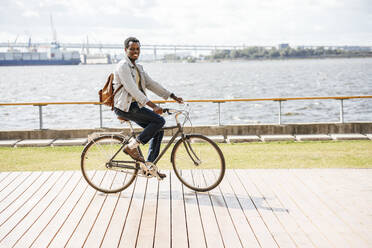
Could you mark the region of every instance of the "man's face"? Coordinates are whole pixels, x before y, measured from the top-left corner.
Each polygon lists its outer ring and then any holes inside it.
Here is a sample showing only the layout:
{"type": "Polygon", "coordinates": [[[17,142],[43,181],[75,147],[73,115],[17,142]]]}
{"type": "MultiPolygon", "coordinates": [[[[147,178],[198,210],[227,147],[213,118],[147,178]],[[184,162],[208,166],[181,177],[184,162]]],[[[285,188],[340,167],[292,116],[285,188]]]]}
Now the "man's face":
{"type": "Polygon", "coordinates": [[[139,56],[140,52],[140,44],[137,42],[130,42],[128,48],[125,48],[125,51],[128,57],[132,60],[137,60],[139,56]]]}

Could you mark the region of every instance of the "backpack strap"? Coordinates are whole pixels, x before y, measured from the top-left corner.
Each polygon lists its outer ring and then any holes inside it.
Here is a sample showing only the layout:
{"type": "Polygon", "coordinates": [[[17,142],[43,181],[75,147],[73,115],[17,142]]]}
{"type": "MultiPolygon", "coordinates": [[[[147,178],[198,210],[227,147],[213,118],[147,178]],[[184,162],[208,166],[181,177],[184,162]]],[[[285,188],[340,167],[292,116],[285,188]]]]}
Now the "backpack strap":
{"type": "MultiPolygon", "coordinates": [[[[122,83],[115,91],[111,97],[114,98],[114,97],[119,90],[123,87],[122,83]]],[[[112,103],[111,109],[113,112],[114,106],[114,100],[113,98],[112,103]]]]}

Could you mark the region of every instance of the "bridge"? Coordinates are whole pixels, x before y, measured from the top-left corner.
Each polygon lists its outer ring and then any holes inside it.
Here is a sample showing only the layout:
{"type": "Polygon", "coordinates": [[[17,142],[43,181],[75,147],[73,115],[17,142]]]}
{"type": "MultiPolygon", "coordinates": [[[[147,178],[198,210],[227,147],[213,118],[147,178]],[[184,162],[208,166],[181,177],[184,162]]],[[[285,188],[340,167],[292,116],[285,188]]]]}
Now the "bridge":
{"type": "MultiPolygon", "coordinates": [[[[189,50],[196,51],[194,50],[204,51],[208,51],[226,49],[242,49],[248,47],[244,45],[200,45],[196,44],[194,45],[187,45],[165,44],[142,44],[141,48],[145,50],[189,50]]],[[[73,49],[87,48],[92,49],[123,49],[123,44],[114,44],[108,43],[104,44],[100,43],[88,43],[90,44],[82,43],[58,43],[62,47],[60,48],[73,49]]],[[[25,42],[23,43],[16,43],[0,42],[0,47],[25,48],[30,47],[30,44],[25,42]]],[[[32,43],[32,47],[49,47],[51,43],[43,42],[41,43],[32,43]]],[[[266,48],[270,48],[273,46],[269,46],[266,48]]]]}
{"type": "MultiPolygon", "coordinates": [[[[187,45],[165,44],[141,44],[141,49],[153,51],[154,58],[156,59],[158,51],[168,51],[175,54],[181,51],[192,51],[196,53],[199,52],[211,52],[217,50],[222,50],[227,49],[231,50],[236,49],[242,49],[246,47],[245,45],[187,45]]],[[[62,49],[83,49],[90,50],[88,49],[123,50],[123,43],[119,44],[112,44],[108,43],[104,44],[100,43],[88,43],[90,44],[82,43],[58,43],[62,49]]],[[[50,47],[50,43],[45,42],[41,43],[34,43],[30,44],[26,42],[22,43],[16,43],[0,42],[0,48],[27,48],[31,47],[40,48],[46,48],[50,47]]],[[[272,48],[271,46],[266,48],[272,48]]]]}
{"type": "MultiPolygon", "coordinates": [[[[153,51],[153,57],[155,60],[157,59],[158,51],[169,51],[169,53],[177,54],[177,52],[185,51],[198,53],[199,52],[211,52],[219,50],[239,50],[252,47],[258,47],[266,49],[272,49],[278,47],[280,51],[280,49],[284,49],[290,45],[288,44],[280,44],[277,46],[252,46],[254,45],[247,46],[243,44],[239,45],[238,44],[226,45],[211,45],[189,44],[141,44],[141,49],[144,50],[153,51]]],[[[123,50],[123,43],[104,43],[58,43],[62,49],[84,49],[89,51],[89,49],[110,50],[123,50]]],[[[313,49],[322,48],[327,50],[330,49],[334,50],[337,49],[349,51],[372,51],[372,46],[334,46],[330,45],[324,46],[319,46],[303,45],[301,46],[294,46],[295,48],[304,49],[313,49]]],[[[37,48],[49,48],[52,43],[44,42],[38,43],[20,42],[16,43],[4,42],[0,42],[0,48],[37,48]]]]}
{"type": "MultiPolygon", "coordinates": [[[[189,44],[142,44],[141,48],[145,50],[157,50],[180,51],[204,51],[225,50],[242,49],[252,47],[259,47],[267,49],[274,48],[278,46],[268,46],[250,45],[248,46],[244,44],[218,45],[211,45],[189,44]]],[[[79,49],[83,48],[94,49],[123,49],[123,43],[117,44],[119,43],[88,43],[90,44],[82,43],[59,43],[61,48],[72,49],[79,49]]],[[[357,50],[372,50],[372,46],[359,46],[337,45],[325,45],[321,46],[305,45],[299,46],[294,46],[295,48],[310,49],[322,48],[327,49],[357,50]]],[[[5,48],[9,47],[16,48],[39,47],[49,47],[51,43],[45,42],[35,42],[31,44],[27,42],[9,43],[11,42],[0,42],[0,48],[5,48]]]]}

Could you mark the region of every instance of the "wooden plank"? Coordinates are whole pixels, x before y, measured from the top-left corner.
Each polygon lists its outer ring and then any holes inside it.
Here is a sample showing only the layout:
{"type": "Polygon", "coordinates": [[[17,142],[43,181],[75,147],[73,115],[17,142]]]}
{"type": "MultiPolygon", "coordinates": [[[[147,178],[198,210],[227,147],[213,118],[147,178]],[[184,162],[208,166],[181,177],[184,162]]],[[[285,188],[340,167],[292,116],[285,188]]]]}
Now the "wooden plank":
{"type": "Polygon", "coordinates": [[[188,239],[187,226],[185,212],[182,185],[173,171],[172,170],[170,174],[171,192],[171,221],[172,219],[171,226],[172,230],[171,231],[171,235],[172,247],[188,247],[188,239]]]}
{"type": "Polygon", "coordinates": [[[326,181],[324,190],[325,188],[328,193],[330,190],[332,196],[342,202],[342,206],[349,211],[355,216],[360,216],[363,218],[369,215],[370,211],[369,210],[372,203],[372,197],[369,190],[372,187],[371,172],[369,169],[365,170],[361,169],[353,170],[355,169],[339,170],[334,170],[328,169],[326,170],[311,170],[318,175],[319,179],[326,181]]]}
{"type": "MultiPolygon", "coordinates": [[[[130,204],[132,200],[134,194],[134,190],[136,187],[136,179],[128,188],[121,192],[116,194],[110,194],[107,200],[111,204],[115,204],[113,209],[110,213],[111,215],[105,231],[101,241],[96,244],[100,244],[100,247],[117,247],[120,241],[122,231],[124,227],[130,204]]],[[[126,179],[128,181],[129,174],[126,179]]]]}
{"type": "MultiPolygon", "coordinates": [[[[19,191],[20,189],[20,185],[22,185],[22,186],[26,183],[30,183],[30,181],[27,181],[29,178],[37,175],[41,173],[39,172],[32,173],[30,172],[26,172],[22,173],[18,173],[21,174],[9,183],[6,188],[3,189],[0,193],[0,204],[4,204],[3,201],[5,201],[5,200],[9,202],[10,195],[14,193],[13,192],[17,190],[19,191]]],[[[20,195],[18,194],[20,193],[15,193],[16,196],[20,195]]],[[[14,199],[14,198],[15,197],[11,198],[14,199]]]]}
{"type": "Polygon", "coordinates": [[[159,183],[159,188],[157,206],[157,210],[155,230],[154,237],[154,247],[167,248],[171,247],[171,226],[170,203],[171,205],[170,196],[171,192],[170,179],[170,171],[162,171],[162,173],[166,173],[167,177],[159,183]]]}
{"type": "Polygon", "coordinates": [[[48,221],[46,225],[40,230],[37,236],[30,245],[30,247],[40,247],[44,246],[49,245],[57,234],[59,229],[61,228],[68,217],[71,213],[75,205],[85,192],[88,186],[84,180],[82,176],[80,170],[77,174],[79,180],[73,187],[69,193],[66,189],[68,193],[62,204],[48,221]]]}
{"type": "Polygon", "coordinates": [[[13,172],[8,175],[10,176],[6,176],[2,181],[0,185],[0,192],[2,192],[2,191],[7,189],[8,186],[18,177],[22,175],[22,173],[20,172],[13,172]]]}
{"type": "Polygon", "coordinates": [[[156,221],[157,206],[158,198],[158,191],[160,182],[155,178],[150,178],[148,182],[144,207],[138,235],[137,240],[136,247],[153,247],[156,221]]]}
{"type": "Polygon", "coordinates": [[[278,246],[274,238],[265,222],[261,217],[256,205],[255,205],[251,195],[247,191],[245,187],[241,181],[246,179],[242,179],[237,175],[241,175],[243,172],[243,170],[233,170],[230,174],[230,172],[227,173],[226,178],[230,183],[235,193],[238,197],[238,200],[242,208],[246,218],[247,223],[249,224],[255,235],[261,247],[278,247],[278,246]]]}
{"type": "MultiPolygon", "coordinates": [[[[297,180],[299,182],[303,185],[303,189],[313,195],[313,199],[314,203],[317,202],[317,205],[324,209],[324,213],[326,210],[327,212],[326,216],[330,226],[336,226],[334,229],[346,242],[353,246],[362,247],[369,244],[365,239],[361,239],[350,225],[347,225],[340,216],[329,204],[331,201],[330,199],[322,200],[316,192],[315,192],[308,186],[301,181],[299,177],[296,177],[296,171],[290,171],[294,175],[293,180],[297,180]]],[[[315,185],[316,189],[320,185],[315,185]]],[[[310,184],[314,185],[313,183],[310,184]]]]}
{"type": "Polygon", "coordinates": [[[72,175],[71,179],[68,180],[66,185],[64,186],[62,191],[56,198],[47,208],[42,215],[38,217],[30,228],[24,232],[21,238],[17,240],[14,247],[30,247],[34,241],[38,238],[55,216],[66,201],[70,194],[71,194],[72,190],[77,184],[81,178],[79,171],[75,171],[72,175]]]}
{"type": "MultiPolygon", "coordinates": [[[[240,174],[244,179],[242,180],[248,193],[252,196],[252,199],[260,215],[268,226],[268,228],[274,237],[279,247],[294,247],[296,246],[294,242],[289,235],[285,230],[282,223],[277,219],[272,208],[267,204],[266,200],[266,196],[260,194],[260,193],[252,182],[248,179],[247,174],[247,170],[246,170],[240,174]]],[[[280,209],[277,211],[285,211],[285,209],[280,209]]]]}
{"type": "MultiPolygon", "coordinates": [[[[83,246],[86,247],[99,247],[101,244],[106,234],[106,232],[112,220],[112,217],[118,202],[120,194],[116,193],[117,194],[105,194],[104,196],[105,198],[101,205],[100,210],[97,214],[95,222],[92,226],[86,241],[83,246]]],[[[123,184],[129,176],[124,173],[116,172],[114,184],[123,184]]],[[[120,230],[122,229],[118,229],[117,232],[120,230]]]]}
{"type": "MultiPolygon", "coordinates": [[[[62,245],[66,246],[69,245],[69,241],[74,234],[75,230],[78,228],[79,224],[84,216],[95,195],[97,191],[87,184],[82,194],[73,207],[71,211],[63,222],[60,227],[57,231],[48,245],[51,247],[59,247],[62,245]]],[[[103,179],[104,172],[100,171],[97,171],[94,177],[98,181],[103,179]]]]}
{"type": "Polygon", "coordinates": [[[15,179],[14,178],[14,183],[10,184],[6,189],[1,192],[0,209],[0,213],[3,211],[19,198],[22,197],[23,193],[40,177],[41,173],[42,172],[36,172],[31,174],[29,173],[23,173],[23,176],[20,176],[15,179]]]}
{"type": "Polygon", "coordinates": [[[71,171],[67,172],[58,172],[60,176],[52,187],[45,195],[27,214],[12,230],[3,241],[6,244],[10,247],[14,247],[16,245],[17,241],[21,239],[24,234],[35,224],[48,208],[54,201],[64,189],[66,185],[71,178],[73,173],[71,171]]]}
{"type": "Polygon", "coordinates": [[[267,171],[257,171],[253,172],[247,171],[248,180],[252,182],[260,193],[264,198],[269,207],[274,214],[282,225],[284,230],[286,231],[293,241],[297,247],[311,247],[315,248],[316,247],[309,237],[302,228],[289,213],[293,209],[289,209],[285,204],[285,202],[280,199],[274,191],[274,188],[277,187],[277,181],[272,178],[268,179],[267,171]]]}
{"type": "MultiPolygon", "coordinates": [[[[336,204],[335,207],[339,207],[343,209],[336,212],[342,216],[343,216],[344,220],[354,228],[356,228],[361,232],[365,232],[367,239],[372,237],[368,234],[372,232],[372,219],[370,213],[370,208],[372,205],[372,194],[369,193],[372,189],[372,179],[371,181],[372,171],[361,169],[356,170],[352,169],[345,170],[340,170],[344,173],[339,173],[338,170],[312,170],[312,176],[316,176],[317,182],[319,186],[316,191],[324,198],[328,197],[336,204]],[[359,178],[358,182],[352,182],[346,179],[350,176],[350,174],[359,178]]],[[[312,190],[315,190],[314,186],[312,190]]]]}
{"type": "MultiPolygon", "coordinates": [[[[227,175],[222,181],[219,186],[220,191],[222,195],[224,201],[228,208],[229,213],[236,228],[236,230],[241,241],[243,247],[261,247],[250,225],[246,220],[242,207],[238,201],[237,196],[233,190],[227,177],[227,175]]],[[[232,173],[231,170],[227,170],[225,174],[232,173]]]]}
{"type": "Polygon", "coordinates": [[[1,193],[2,189],[7,188],[5,187],[6,183],[3,183],[7,181],[9,181],[7,182],[12,181],[6,178],[10,177],[13,177],[18,176],[16,175],[20,173],[18,172],[0,172],[0,191],[1,193]]]}
{"type": "Polygon", "coordinates": [[[282,184],[279,180],[280,176],[276,170],[269,170],[266,174],[267,181],[271,181],[275,182],[276,187],[272,188],[281,200],[283,202],[284,202],[289,210],[289,213],[296,221],[301,227],[307,235],[313,244],[317,247],[325,248],[329,247],[333,247],[333,245],[328,239],[326,233],[322,232],[316,224],[312,220],[303,210],[301,206],[299,206],[297,202],[298,198],[290,193],[287,188],[294,187],[294,185],[288,183],[282,184]]]}
{"type": "MultiPolygon", "coordinates": [[[[107,198],[107,194],[97,191],[94,195],[78,223],[78,225],[75,229],[73,233],[67,243],[66,247],[77,247],[75,246],[81,247],[85,246],[86,241],[90,235],[90,233],[94,226],[98,217],[100,214],[103,206],[107,198]]],[[[116,179],[116,176],[121,175],[120,173],[111,173],[111,171],[98,172],[103,174],[100,184],[103,188],[109,188],[112,184],[114,179],[116,179]]],[[[94,245],[98,247],[98,243],[94,245]]]]}
{"type": "MultiPolygon", "coordinates": [[[[372,225],[370,225],[370,231],[368,231],[368,223],[366,227],[364,220],[368,221],[369,217],[368,215],[364,216],[359,216],[355,214],[350,214],[343,204],[334,199],[334,191],[340,191],[343,195],[344,199],[348,199],[352,195],[359,195],[359,190],[353,190],[351,194],[341,189],[343,188],[338,186],[338,190],[332,189],[329,184],[324,184],[319,178],[320,171],[316,172],[311,171],[305,174],[301,171],[293,171],[293,173],[300,182],[304,184],[305,187],[315,195],[317,199],[329,209],[332,213],[333,218],[339,219],[345,227],[349,229],[349,231],[344,233],[352,244],[358,247],[368,246],[372,246],[372,239],[370,239],[370,232],[372,229],[372,225]]],[[[341,186],[343,181],[343,176],[338,176],[336,180],[339,180],[337,184],[335,184],[341,186]]],[[[354,208],[361,210],[361,206],[356,207],[354,204],[354,208]]],[[[344,174],[347,174],[346,170],[344,174]]]]}
{"type": "Polygon", "coordinates": [[[333,247],[350,247],[346,239],[342,237],[339,232],[340,227],[331,225],[332,220],[328,217],[330,212],[321,205],[314,197],[310,192],[306,191],[303,186],[299,184],[299,182],[294,181],[293,175],[291,175],[290,170],[283,171],[281,170],[277,171],[278,175],[277,176],[281,183],[290,184],[286,188],[295,198],[297,205],[301,207],[302,210],[319,229],[321,233],[326,233],[326,238],[329,240],[333,247]]]}
{"type": "Polygon", "coordinates": [[[0,187],[1,189],[2,181],[11,174],[11,172],[0,172],[0,187]]]}
{"type": "MultiPolygon", "coordinates": [[[[183,189],[185,206],[186,218],[188,230],[189,247],[207,247],[206,239],[202,221],[199,208],[196,192],[190,189],[183,185],[183,189]]],[[[192,182],[191,170],[183,170],[183,176],[190,182],[192,182]]]]}
{"type": "MultiPolygon", "coordinates": [[[[232,221],[229,210],[224,200],[220,191],[219,187],[218,187],[208,192],[212,203],[212,207],[215,213],[216,218],[220,228],[221,233],[225,246],[238,247],[243,247],[243,246],[237,233],[236,227],[232,221]]],[[[213,174],[212,170],[204,170],[204,175],[205,179],[209,182],[214,181],[215,177],[213,174]]]]}
{"type": "Polygon", "coordinates": [[[23,202],[23,204],[16,209],[1,223],[0,236],[0,245],[2,242],[20,222],[22,222],[38,203],[43,200],[43,199],[53,187],[56,183],[61,177],[63,173],[49,173],[50,175],[45,182],[39,187],[36,190],[33,194],[29,196],[27,200],[23,202]]]}
{"type": "Polygon", "coordinates": [[[42,187],[44,183],[48,181],[48,180],[52,174],[53,173],[47,173],[43,172],[41,177],[40,180],[36,181],[31,187],[29,187],[22,197],[16,199],[16,201],[11,202],[11,204],[3,207],[3,208],[0,213],[0,227],[10,218],[30,200],[34,194],[36,194],[38,190],[42,187]]]}
{"type": "Polygon", "coordinates": [[[297,201],[294,196],[290,194],[286,191],[288,187],[294,187],[290,183],[283,186],[280,182],[277,174],[275,170],[270,170],[265,173],[265,177],[261,177],[263,184],[270,184],[271,181],[275,186],[271,188],[288,210],[288,214],[292,217],[299,226],[299,229],[303,231],[306,235],[312,244],[316,247],[332,247],[332,244],[328,240],[326,236],[312,221],[308,216],[297,203],[297,201]]]}
{"type": "Polygon", "coordinates": [[[125,223],[122,232],[118,247],[135,247],[138,232],[142,215],[142,210],[143,210],[145,194],[146,194],[147,182],[148,179],[143,177],[138,177],[137,180],[135,189],[133,197],[129,207],[125,223]]]}
{"type": "MultiPolygon", "coordinates": [[[[207,244],[208,247],[225,247],[221,234],[219,224],[217,221],[214,210],[213,211],[211,199],[209,195],[209,193],[203,193],[197,192],[197,201],[199,205],[199,207],[200,213],[204,228],[205,233],[205,237],[207,244]]],[[[194,175],[192,172],[193,179],[194,181],[194,175]]]]}

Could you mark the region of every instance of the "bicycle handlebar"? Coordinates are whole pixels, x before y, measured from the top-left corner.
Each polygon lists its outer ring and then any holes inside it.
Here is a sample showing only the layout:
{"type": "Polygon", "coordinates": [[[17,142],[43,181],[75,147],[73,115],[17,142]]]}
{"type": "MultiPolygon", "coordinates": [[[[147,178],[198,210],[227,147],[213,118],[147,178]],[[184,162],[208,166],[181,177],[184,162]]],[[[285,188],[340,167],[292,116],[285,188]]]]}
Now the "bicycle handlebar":
{"type": "Polygon", "coordinates": [[[178,112],[180,112],[182,111],[167,108],[163,108],[163,113],[165,113],[171,115],[178,112]]]}
{"type": "Polygon", "coordinates": [[[177,114],[188,113],[188,111],[186,110],[170,109],[168,108],[163,108],[163,114],[174,115],[172,114],[177,114]]]}
{"type": "MultiPolygon", "coordinates": [[[[187,119],[189,119],[188,115],[189,113],[190,112],[184,109],[184,110],[171,109],[167,108],[163,108],[163,114],[167,114],[170,115],[175,114],[175,118],[177,123],[180,123],[178,118],[180,114],[182,114],[186,117],[185,118],[182,125],[184,125],[187,119]]],[[[189,105],[185,105],[183,106],[187,106],[189,105]]]]}

